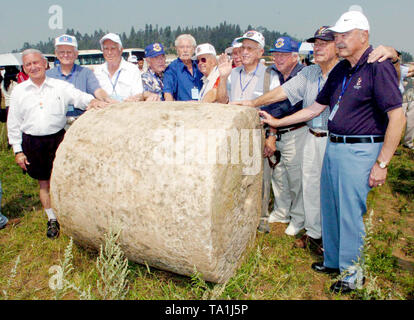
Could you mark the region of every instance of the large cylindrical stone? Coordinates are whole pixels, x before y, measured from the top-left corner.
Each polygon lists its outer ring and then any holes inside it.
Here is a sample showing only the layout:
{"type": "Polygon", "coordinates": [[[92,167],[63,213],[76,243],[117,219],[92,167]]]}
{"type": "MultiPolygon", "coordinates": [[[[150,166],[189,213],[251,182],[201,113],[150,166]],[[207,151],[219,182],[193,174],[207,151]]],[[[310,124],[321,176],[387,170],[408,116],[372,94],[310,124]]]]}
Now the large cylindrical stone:
{"type": "Polygon", "coordinates": [[[69,129],[56,154],[51,181],[52,204],[65,233],[73,237],[75,241],[89,247],[99,248],[111,226],[121,229],[120,244],[129,260],[185,275],[193,275],[195,270],[201,274],[205,280],[220,283],[227,281],[238,267],[243,253],[254,238],[260,215],[262,178],[262,145],[263,141],[258,114],[253,108],[216,104],[203,104],[196,102],[123,103],[100,110],[90,110],[80,117],[69,129]]]}

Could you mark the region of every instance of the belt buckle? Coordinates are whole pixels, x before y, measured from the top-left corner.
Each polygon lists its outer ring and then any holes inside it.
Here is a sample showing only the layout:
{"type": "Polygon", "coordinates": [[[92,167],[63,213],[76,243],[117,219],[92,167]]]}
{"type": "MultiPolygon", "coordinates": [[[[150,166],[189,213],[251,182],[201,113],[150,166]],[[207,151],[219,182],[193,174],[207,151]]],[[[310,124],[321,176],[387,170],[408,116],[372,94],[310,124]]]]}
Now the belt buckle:
{"type": "Polygon", "coordinates": [[[331,141],[337,143],[339,143],[339,136],[331,135],[331,141]]]}

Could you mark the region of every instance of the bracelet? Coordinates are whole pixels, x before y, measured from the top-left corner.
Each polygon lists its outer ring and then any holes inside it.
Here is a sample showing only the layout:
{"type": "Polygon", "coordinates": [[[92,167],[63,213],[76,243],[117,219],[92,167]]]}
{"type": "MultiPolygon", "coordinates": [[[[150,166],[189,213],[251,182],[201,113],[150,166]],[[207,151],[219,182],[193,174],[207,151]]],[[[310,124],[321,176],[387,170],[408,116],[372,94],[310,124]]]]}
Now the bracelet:
{"type": "Polygon", "coordinates": [[[391,64],[396,64],[400,61],[398,57],[397,58],[395,61],[390,61],[393,63],[391,64]]]}

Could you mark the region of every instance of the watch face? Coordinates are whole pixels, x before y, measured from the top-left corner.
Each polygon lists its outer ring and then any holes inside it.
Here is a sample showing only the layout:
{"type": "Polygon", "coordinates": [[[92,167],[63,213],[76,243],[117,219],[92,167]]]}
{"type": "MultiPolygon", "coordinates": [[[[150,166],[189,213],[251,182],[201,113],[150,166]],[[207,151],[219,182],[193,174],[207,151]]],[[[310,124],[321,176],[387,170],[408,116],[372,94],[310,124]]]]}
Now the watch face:
{"type": "Polygon", "coordinates": [[[386,166],[386,164],[382,162],[379,164],[380,168],[384,169],[386,166]]]}

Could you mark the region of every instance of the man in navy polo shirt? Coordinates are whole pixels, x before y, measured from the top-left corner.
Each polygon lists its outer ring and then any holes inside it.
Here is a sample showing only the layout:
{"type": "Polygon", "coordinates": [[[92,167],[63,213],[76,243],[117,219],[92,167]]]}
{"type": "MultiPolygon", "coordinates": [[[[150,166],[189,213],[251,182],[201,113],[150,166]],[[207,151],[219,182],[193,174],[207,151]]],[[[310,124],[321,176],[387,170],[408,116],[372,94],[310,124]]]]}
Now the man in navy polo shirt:
{"type": "Polygon", "coordinates": [[[181,34],[175,41],[175,46],[179,57],[171,63],[167,68],[164,75],[164,88],[163,90],[165,101],[172,101],[176,100],[179,101],[198,100],[200,91],[203,84],[201,79],[204,75],[199,71],[196,60],[192,60],[195,51],[196,43],[195,39],[189,34],[181,34]]]}
{"type": "MultiPolygon", "coordinates": [[[[78,55],[77,47],[78,47],[76,37],[64,34],[55,39],[55,54],[60,63],[57,67],[45,71],[47,76],[53,78],[66,81],[74,85],[77,89],[95,96],[99,100],[110,103],[117,102],[112,100],[104,90],[100,86],[92,70],[80,66],[74,63],[78,55]]],[[[78,117],[83,114],[84,110],[78,109],[71,105],[67,114],[69,124],[78,117]]]]}
{"type": "Polygon", "coordinates": [[[315,271],[329,274],[340,272],[342,277],[330,287],[333,292],[347,293],[362,285],[364,281],[361,265],[363,257],[362,253],[365,233],[363,219],[366,209],[366,202],[368,193],[372,187],[380,186],[386,181],[387,167],[399,143],[405,123],[405,118],[402,109],[402,97],[398,87],[398,76],[393,64],[388,60],[381,63],[368,63],[368,56],[373,50],[369,43],[369,24],[365,16],[360,11],[349,11],[342,15],[334,27],[330,28],[335,34],[335,43],[343,60],[332,70],[324,87],[318,96],[315,103],[300,112],[303,116],[307,113],[317,116],[329,105],[331,111],[328,121],[329,138],[324,159],[321,178],[321,203],[322,235],[324,251],[324,262],[311,264],[315,271]]]}

